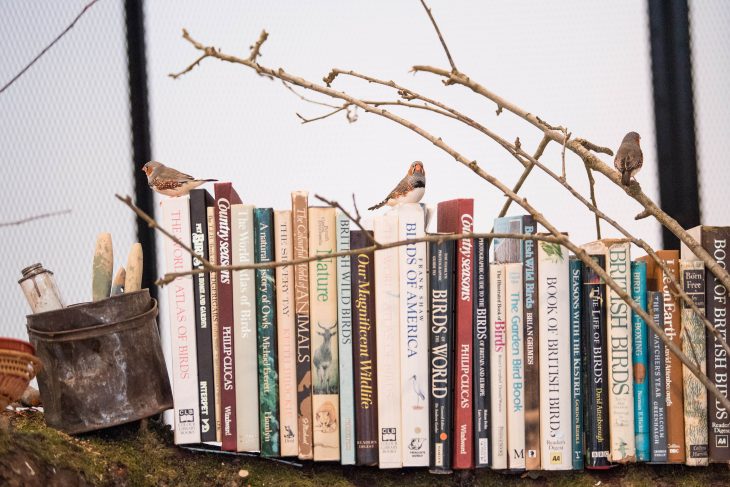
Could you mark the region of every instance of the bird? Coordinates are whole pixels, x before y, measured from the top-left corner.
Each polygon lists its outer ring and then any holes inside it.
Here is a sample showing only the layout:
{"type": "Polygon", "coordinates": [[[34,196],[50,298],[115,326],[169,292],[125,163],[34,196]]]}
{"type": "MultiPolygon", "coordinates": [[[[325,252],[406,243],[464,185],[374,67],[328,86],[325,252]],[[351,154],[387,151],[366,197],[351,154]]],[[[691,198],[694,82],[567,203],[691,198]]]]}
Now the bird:
{"type": "Polygon", "coordinates": [[[625,135],[617,152],[614,162],[616,169],[621,173],[622,179],[622,183],[625,187],[629,185],[632,177],[636,175],[643,165],[643,154],[640,145],[640,135],[636,132],[630,132],[625,135]]]}
{"type": "Polygon", "coordinates": [[[425,401],[425,395],[422,390],[418,382],[415,374],[410,377],[412,384],[413,390],[417,397],[417,402],[413,409],[421,409],[422,407],[420,404],[421,401],[425,401]]]}
{"type": "Polygon", "coordinates": [[[415,161],[410,166],[407,174],[387,196],[383,201],[369,208],[370,211],[375,210],[385,205],[394,206],[404,203],[416,203],[421,200],[425,192],[426,180],[424,167],[422,161],[415,161]]]}
{"type": "Polygon", "coordinates": [[[142,170],[147,176],[148,184],[152,189],[160,194],[173,197],[183,196],[189,193],[193,189],[207,182],[214,182],[218,180],[214,179],[196,179],[189,175],[181,172],[173,168],[168,167],[161,163],[156,161],[149,161],[143,166],[142,170]]]}

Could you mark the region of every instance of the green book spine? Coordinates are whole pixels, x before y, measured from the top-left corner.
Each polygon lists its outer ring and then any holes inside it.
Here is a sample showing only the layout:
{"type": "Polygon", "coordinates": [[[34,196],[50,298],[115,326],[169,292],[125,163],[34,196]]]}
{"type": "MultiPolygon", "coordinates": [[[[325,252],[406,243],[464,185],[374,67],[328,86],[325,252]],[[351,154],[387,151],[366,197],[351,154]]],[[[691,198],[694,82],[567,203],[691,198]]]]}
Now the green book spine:
{"type": "MultiPolygon", "coordinates": [[[[276,297],[275,274],[274,269],[256,269],[256,301],[258,356],[260,427],[261,456],[279,456],[279,426],[277,360],[275,301],[276,297]]],[[[254,210],[255,257],[257,263],[273,262],[273,210],[269,208],[258,208],[254,210]]]]}

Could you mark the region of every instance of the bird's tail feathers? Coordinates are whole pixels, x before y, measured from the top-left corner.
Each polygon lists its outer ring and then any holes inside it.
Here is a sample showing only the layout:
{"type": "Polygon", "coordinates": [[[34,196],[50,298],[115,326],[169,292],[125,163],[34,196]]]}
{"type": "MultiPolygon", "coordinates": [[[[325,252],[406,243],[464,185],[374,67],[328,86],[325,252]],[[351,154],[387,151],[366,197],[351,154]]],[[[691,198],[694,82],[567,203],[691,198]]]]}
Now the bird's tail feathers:
{"type": "Polygon", "coordinates": [[[377,209],[383,206],[387,203],[388,199],[386,197],[386,199],[375,205],[367,209],[370,211],[376,210],[377,209]]]}
{"type": "Polygon", "coordinates": [[[622,174],[622,184],[625,186],[629,186],[631,178],[631,172],[629,171],[624,171],[622,174]]]}
{"type": "Polygon", "coordinates": [[[220,180],[214,179],[204,179],[201,181],[206,182],[217,182],[220,180]]]}

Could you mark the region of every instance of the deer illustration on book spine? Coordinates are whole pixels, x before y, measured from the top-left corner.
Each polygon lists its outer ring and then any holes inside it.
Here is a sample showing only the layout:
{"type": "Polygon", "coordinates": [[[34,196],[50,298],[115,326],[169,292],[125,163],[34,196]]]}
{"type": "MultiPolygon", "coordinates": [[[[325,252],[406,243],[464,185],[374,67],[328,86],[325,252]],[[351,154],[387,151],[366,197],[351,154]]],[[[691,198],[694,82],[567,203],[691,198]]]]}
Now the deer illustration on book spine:
{"type": "Polygon", "coordinates": [[[337,374],[332,372],[334,370],[332,366],[333,359],[332,355],[331,340],[337,331],[337,323],[329,327],[325,327],[318,323],[318,328],[322,331],[317,331],[317,335],[322,337],[322,343],[316,348],[313,358],[313,362],[316,372],[316,377],[314,389],[316,394],[330,394],[337,393],[337,374]]]}

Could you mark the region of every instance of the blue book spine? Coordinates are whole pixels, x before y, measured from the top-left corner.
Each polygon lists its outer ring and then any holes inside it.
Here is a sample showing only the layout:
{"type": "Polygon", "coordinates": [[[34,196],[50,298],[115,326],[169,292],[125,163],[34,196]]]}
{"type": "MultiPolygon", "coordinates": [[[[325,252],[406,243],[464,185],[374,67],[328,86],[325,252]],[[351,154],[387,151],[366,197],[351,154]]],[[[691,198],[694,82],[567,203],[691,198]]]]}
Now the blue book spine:
{"type": "MultiPolygon", "coordinates": [[[[634,394],[634,410],[636,452],[638,461],[651,461],[649,426],[649,395],[647,370],[648,366],[648,345],[647,326],[643,319],[636,313],[632,313],[632,335],[634,394]]],[[[647,310],[647,295],[646,262],[631,262],[631,290],[632,298],[642,309],[647,310]]]]}
{"type": "Polygon", "coordinates": [[[582,291],[581,281],[582,277],[582,262],[576,258],[571,258],[569,271],[570,287],[570,293],[571,361],[571,380],[572,452],[572,463],[574,471],[584,469],[583,424],[583,394],[582,371],[581,313],[582,291]]]}

